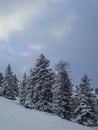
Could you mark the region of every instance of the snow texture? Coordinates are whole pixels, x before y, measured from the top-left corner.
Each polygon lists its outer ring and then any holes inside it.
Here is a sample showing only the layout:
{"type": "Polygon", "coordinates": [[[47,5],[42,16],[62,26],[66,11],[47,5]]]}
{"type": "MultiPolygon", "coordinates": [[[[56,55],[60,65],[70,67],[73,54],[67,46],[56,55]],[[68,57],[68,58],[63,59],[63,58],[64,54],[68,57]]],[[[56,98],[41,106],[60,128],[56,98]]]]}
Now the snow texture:
{"type": "Polygon", "coordinates": [[[15,101],[6,99],[2,97],[0,97],[0,130],[92,130],[96,129],[97,130],[97,126],[96,128],[85,127],[76,123],[73,123],[69,121],[65,120],[62,119],[56,116],[54,116],[50,114],[43,112],[39,112],[41,111],[27,109],[20,105],[19,104],[17,100],[15,101]]]}

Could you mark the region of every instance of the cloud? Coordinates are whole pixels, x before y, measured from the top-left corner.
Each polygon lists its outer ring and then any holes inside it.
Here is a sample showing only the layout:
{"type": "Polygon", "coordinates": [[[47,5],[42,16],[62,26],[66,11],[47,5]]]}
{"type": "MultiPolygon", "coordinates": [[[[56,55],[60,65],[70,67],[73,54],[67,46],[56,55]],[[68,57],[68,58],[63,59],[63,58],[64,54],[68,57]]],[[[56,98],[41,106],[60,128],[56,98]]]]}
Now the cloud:
{"type": "Polygon", "coordinates": [[[2,16],[0,13],[0,39],[5,39],[3,40],[8,39],[9,36],[12,31],[18,31],[22,30],[23,27],[22,20],[23,19],[20,14],[19,16],[18,13],[14,13],[16,12],[5,15],[7,16],[2,16]]]}
{"type": "Polygon", "coordinates": [[[12,1],[12,5],[11,5],[9,10],[7,11],[9,12],[3,12],[4,10],[1,11],[0,16],[0,39],[2,39],[6,41],[8,41],[11,34],[11,33],[19,31],[22,31],[25,27],[28,23],[29,25],[29,23],[32,18],[32,21],[36,19],[36,17],[40,14],[44,7],[45,2],[44,1],[44,0],[41,1],[41,2],[38,0],[35,3],[35,0],[29,0],[28,2],[26,1],[21,2],[17,1],[19,2],[15,2],[13,3],[12,1]]]}
{"type": "Polygon", "coordinates": [[[78,18],[78,17],[74,12],[70,12],[72,13],[67,14],[64,19],[59,22],[60,23],[55,23],[55,26],[54,24],[50,30],[50,35],[55,38],[59,39],[60,38],[64,38],[62,37],[66,36],[74,30],[74,26],[76,22],[77,24],[78,18]]]}
{"type": "Polygon", "coordinates": [[[65,0],[52,0],[50,1],[57,2],[63,2],[65,0]]]}
{"type": "Polygon", "coordinates": [[[29,46],[31,50],[32,48],[33,50],[38,51],[42,49],[41,45],[36,44],[32,44],[29,46]]]}
{"type": "Polygon", "coordinates": [[[85,65],[85,71],[87,70],[95,75],[97,75],[94,68],[97,68],[95,59],[97,54],[97,49],[96,45],[98,40],[97,33],[97,25],[98,21],[97,12],[97,8],[98,4],[97,0],[93,1],[89,1],[67,0],[6,0],[6,3],[4,0],[0,0],[0,41],[4,41],[0,43],[0,62],[1,60],[0,71],[6,68],[7,64],[10,63],[19,77],[26,71],[31,68],[36,58],[43,52],[53,63],[57,60],[62,59],[66,60],[71,61],[73,66],[72,70],[78,75],[79,78],[80,73],[84,72],[84,63],[85,65]],[[91,68],[89,65],[92,65],[92,70],[91,68]]]}

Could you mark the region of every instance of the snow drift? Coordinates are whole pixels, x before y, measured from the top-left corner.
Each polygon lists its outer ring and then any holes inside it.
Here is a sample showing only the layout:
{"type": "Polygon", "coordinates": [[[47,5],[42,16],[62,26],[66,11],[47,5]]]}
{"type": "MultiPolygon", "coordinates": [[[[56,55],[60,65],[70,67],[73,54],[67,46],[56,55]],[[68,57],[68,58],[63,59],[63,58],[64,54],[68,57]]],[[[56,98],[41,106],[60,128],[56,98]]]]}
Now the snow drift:
{"type": "Polygon", "coordinates": [[[73,123],[66,120],[64,120],[56,116],[54,116],[50,114],[43,112],[42,112],[35,110],[30,110],[25,108],[18,104],[18,101],[14,101],[6,99],[2,97],[0,97],[0,130],[94,130],[94,128],[86,127],[83,126],[76,123],[73,123]]]}

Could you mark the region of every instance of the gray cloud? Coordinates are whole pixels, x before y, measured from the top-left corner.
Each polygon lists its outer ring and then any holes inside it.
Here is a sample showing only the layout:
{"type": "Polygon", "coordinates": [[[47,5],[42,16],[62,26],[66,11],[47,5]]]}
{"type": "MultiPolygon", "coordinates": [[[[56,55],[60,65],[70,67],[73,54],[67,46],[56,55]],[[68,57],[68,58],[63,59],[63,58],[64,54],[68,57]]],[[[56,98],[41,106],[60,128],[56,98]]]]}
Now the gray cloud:
{"type": "Polygon", "coordinates": [[[96,27],[98,27],[98,17],[97,10],[96,5],[97,7],[96,1],[74,0],[36,0],[19,0],[15,1],[11,0],[3,1],[5,0],[0,0],[0,54],[0,58],[1,64],[0,71],[4,70],[6,66],[10,61],[14,70],[20,78],[24,71],[28,71],[34,65],[35,59],[41,54],[39,53],[43,53],[51,60],[52,64],[61,59],[69,61],[72,65],[72,76],[75,82],[76,81],[79,80],[83,73],[86,72],[90,75],[94,82],[95,87],[98,82],[96,78],[98,74],[96,71],[98,64],[96,59],[97,45],[98,38],[97,37],[98,32],[96,27]]]}

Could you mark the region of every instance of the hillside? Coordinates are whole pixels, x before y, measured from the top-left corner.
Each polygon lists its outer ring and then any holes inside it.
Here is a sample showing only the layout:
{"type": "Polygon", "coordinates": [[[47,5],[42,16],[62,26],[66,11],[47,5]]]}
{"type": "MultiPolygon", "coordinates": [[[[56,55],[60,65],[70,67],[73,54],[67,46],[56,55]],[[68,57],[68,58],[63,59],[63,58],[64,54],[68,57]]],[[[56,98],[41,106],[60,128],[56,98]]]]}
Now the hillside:
{"type": "Polygon", "coordinates": [[[62,120],[62,119],[56,116],[51,115],[47,113],[38,111],[36,110],[31,110],[24,108],[20,105],[19,106],[18,101],[13,101],[6,99],[2,97],[0,97],[0,130],[94,130],[94,128],[86,127],[80,125],[75,123],[70,122],[66,120],[62,120]]]}

